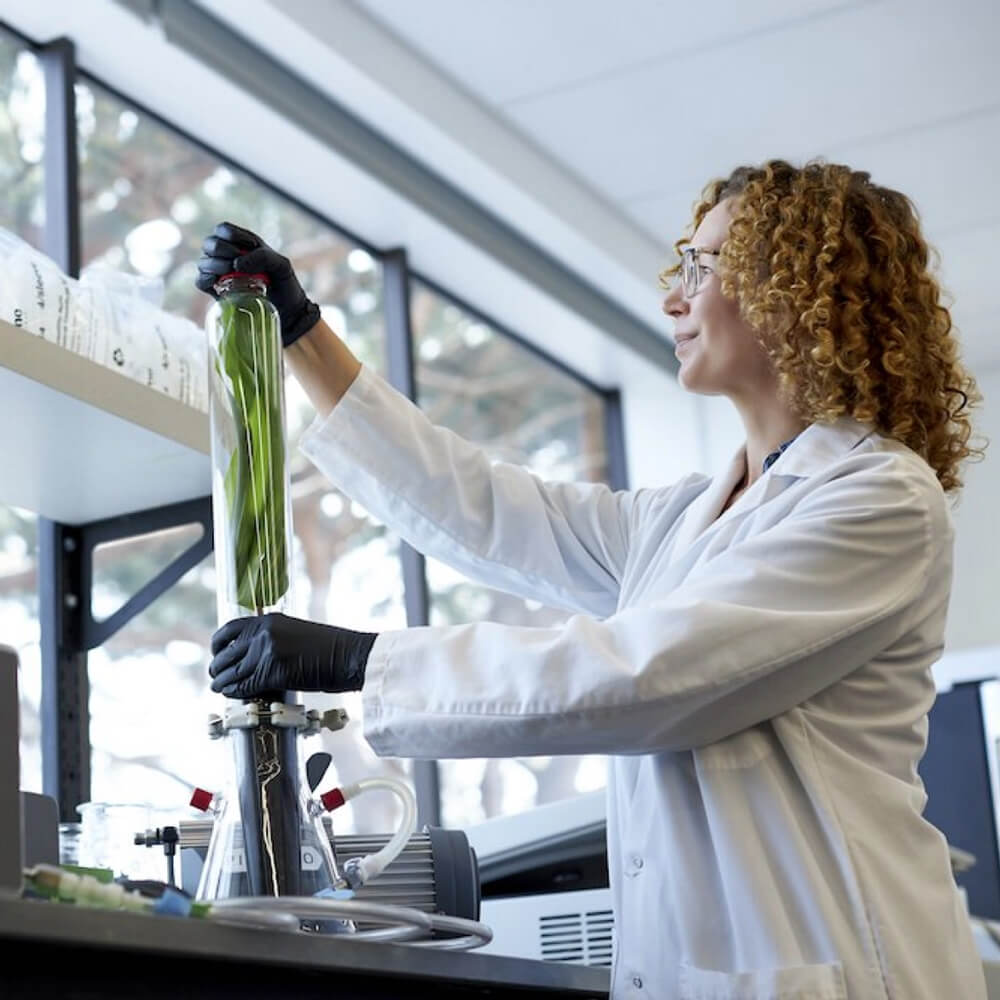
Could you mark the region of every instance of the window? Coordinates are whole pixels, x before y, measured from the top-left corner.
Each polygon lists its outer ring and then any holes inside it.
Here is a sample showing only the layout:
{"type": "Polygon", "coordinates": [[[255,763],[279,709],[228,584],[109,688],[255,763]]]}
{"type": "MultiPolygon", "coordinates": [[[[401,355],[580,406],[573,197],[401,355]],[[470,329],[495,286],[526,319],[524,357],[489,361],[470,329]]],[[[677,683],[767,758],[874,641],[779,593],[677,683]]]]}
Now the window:
{"type": "MultiPolygon", "coordinates": [[[[383,372],[386,353],[382,313],[383,275],[377,258],[324,221],[89,79],[75,84],[83,267],[130,273],[145,296],[200,325],[210,302],[193,284],[202,238],[224,218],[254,230],[287,255],[330,323],[366,365],[383,372]]],[[[208,639],[215,627],[214,558],[208,557],[89,656],[93,799],[150,803],[175,810],[184,804],[192,784],[218,788],[229,774],[227,746],[208,741],[204,718],[223,703],[208,691],[208,639]]],[[[498,458],[518,462],[549,479],[606,480],[605,401],[601,394],[418,281],[412,298],[419,403],[435,422],[454,428],[498,458]]],[[[339,493],[295,449],[314,412],[298,384],[290,379],[286,391],[294,528],[292,615],[378,631],[406,625],[398,539],[360,507],[339,493]]],[[[603,757],[443,762],[443,821],[453,827],[599,787],[604,781],[603,757]]],[[[44,220],[42,177],[44,81],[36,58],[0,35],[0,90],[5,117],[0,128],[0,166],[10,195],[0,210],[0,223],[40,247],[44,220]]],[[[0,506],[0,640],[14,645],[22,656],[22,768],[24,788],[41,787],[36,516],[29,512],[0,506]]],[[[105,545],[96,550],[92,613],[104,619],[194,540],[197,527],[181,527],[105,545]]],[[[561,623],[566,614],[464,580],[440,564],[428,560],[431,625],[481,619],[536,625],[561,623]]],[[[410,774],[410,762],[377,759],[361,736],[360,695],[339,698],[354,720],[345,731],[316,738],[305,749],[328,749],[335,763],[328,781],[348,782],[373,773],[410,774]]],[[[392,830],[398,821],[398,807],[388,796],[365,797],[338,813],[338,832],[392,830]]]]}
{"type": "MultiPolygon", "coordinates": [[[[482,446],[492,458],[524,465],[544,479],[604,481],[608,476],[602,395],[419,282],[411,293],[418,403],[431,420],[482,446]]],[[[445,826],[463,826],[498,814],[514,812],[603,786],[606,777],[603,756],[441,761],[442,817],[445,826]]],[[[475,584],[435,560],[426,561],[432,625],[458,624],[474,620],[490,620],[516,625],[542,626],[564,622],[566,613],[475,584]]]]}
{"type": "MultiPolygon", "coordinates": [[[[385,366],[381,268],[371,255],[320,220],[94,83],[82,81],[77,87],[83,256],[84,266],[102,264],[152,283],[163,281],[163,307],[201,324],[211,300],[192,286],[202,240],[218,221],[229,220],[255,231],[293,260],[298,276],[323,308],[324,316],[363,361],[379,371],[385,366]]],[[[204,784],[206,771],[220,780],[226,771],[217,762],[208,767],[205,713],[221,710],[222,699],[207,692],[208,639],[216,626],[212,561],[207,559],[90,657],[94,795],[126,801],[143,800],[154,786],[158,797],[184,801],[190,783],[204,784]],[[142,713],[155,712],[155,725],[142,713]]],[[[296,449],[298,439],[315,415],[299,385],[289,378],[286,396],[295,537],[293,599],[289,614],[373,631],[406,625],[397,540],[359,506],[340,495],[296,449]]],[[[361,737],[360,697],[346,695],[342,700],[353,720],[345,731],[312,739],[305,749],[327,749],[335,757],[329,780],[353,781],[373,773],[402,773],[403,762],[378,760],[361,737]]],[[[108,564],[104,586],[114,595],[117,579],[135,578],[168,540],[149,537],[122,547],[120,560],[108,564]]],[[[396,804],[368,795],[338,813],[338,828],[390,829],[396,804]]]]}
{"type": "MultiPolygon", "coordinates": [[[[0,181],[5,195],[0,201],[0,226],[42,249],[45,220],[43,159],[44,149],[45,86],[42,66],[35,55],[14,38],[0,30],[0,181]]],[[[31,512],[0,505],[0,641],[18,651],[21,666],[19,675],[21,770],[22,788],[40,792],[42,784],[39,708],[41,680],[36,562],[36,516],[31,512]]]]}
{"type": "Polygon", "coordinates": [[[37,517],[31,512],[8,506],[0,506],[0,643],[12,647],[18,653],[20,664],[18,681],[20,709],[20,756],[21,788],[39,793],[42,789],[40,717],[41,676],[37,574],[37,517]]]}
{"type": "MultiPolygon", "coordinates": [[[[206,681],[207,640],[214,628],[215,596],[213,562],[211,555],[100,646],[89,653],[91,758],[91,800],[109,802],[147,802],[170,806],[185,802],[192,785],[216,789],[225,776],[219,744],[207,740],[207,715],[217,710],[206,681]]],[[[94,550],[91,610],[96,621],[108,618],[166,564],[199,538],[201,528],[193,524],[101,545],[94,550]]]]}
{"type": "Polygon", "coordinates": [[[45,216],[43,163],[45,115],[45,87],[42,67],[34,54],[8,35],[0,31],[0,184],[5,195],[0,201],[0,226],[13,232],[42,250],[45,216]]]}

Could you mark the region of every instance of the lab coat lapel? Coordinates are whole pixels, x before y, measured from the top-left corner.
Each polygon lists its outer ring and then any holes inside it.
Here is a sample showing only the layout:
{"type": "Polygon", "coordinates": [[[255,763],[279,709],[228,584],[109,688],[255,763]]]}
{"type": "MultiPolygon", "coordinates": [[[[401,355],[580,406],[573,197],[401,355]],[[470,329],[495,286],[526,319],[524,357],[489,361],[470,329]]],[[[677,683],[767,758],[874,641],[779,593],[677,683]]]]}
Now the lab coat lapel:
{"type": "Polygon", "coordinates": [[[679,554],[685,551],[710,527],[723,524],[732,518],[744,516],[788,486],[788,479],[807,477],[850,451],[874,430],[871,426],[847,417],[842,417],[831,423],[815,423],[806,428],[794,442],[736,503],[720,516],[722,507],[743,475],[746,465],[746,447],[744,443],[735,454],[726,473],[713,479],[708,487],[688,508],[678,532],[674,551],[679,554]]]}
{"type": "Polygon", "coordinates": [[[746,468],[746,450],[744,444],[735,454],[726,472],[712,480],[706,489],[689,506],[679,527],[675,543],[675,552],[679,553],[685,551],[704,530],[715,521],[722,507],[736,485],[742,478],[746,468]]]}

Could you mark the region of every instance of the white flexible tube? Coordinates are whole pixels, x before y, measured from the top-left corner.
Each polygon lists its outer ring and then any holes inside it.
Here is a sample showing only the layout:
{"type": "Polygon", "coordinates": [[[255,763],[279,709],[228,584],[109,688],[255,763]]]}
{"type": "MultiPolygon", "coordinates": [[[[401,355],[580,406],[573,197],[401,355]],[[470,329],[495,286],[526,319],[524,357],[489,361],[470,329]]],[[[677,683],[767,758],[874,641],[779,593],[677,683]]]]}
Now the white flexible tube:
{"type": "Polygon", "coordinates": [[[400,827],[388,842],[376,853],[367,855],[357,860],[358,871],[362,885],[378,876],[403,850],[416,828],[416,802],[413,794],[407,785],[395,779],[383,777],[376,777],[361,780],[353,784],[341,788],[345,802],[365,792],[381,788],[394,792],[403,804],[404,814],[400,827]]]}
{"type": "Polygon", "coordinates": [[[353,900],[334,900],[318,897],[237,897],[212,903],[207,918],[227,923],[239,914],[245,923],[292,930],[299,929],[292,925],[301,919],[319,918],[387,923],[395,926],[356,932],[351,939],[399,943],[451,950],[469,950],[489,943],[493,936],[490,926],[469,919],[429,913],[406,907],[353,900]],[[461,936],[435,939],[429,937],[435,932],[461,936]],[[290,916],[293,922],[283,925],[275,918],[290,916]]]}

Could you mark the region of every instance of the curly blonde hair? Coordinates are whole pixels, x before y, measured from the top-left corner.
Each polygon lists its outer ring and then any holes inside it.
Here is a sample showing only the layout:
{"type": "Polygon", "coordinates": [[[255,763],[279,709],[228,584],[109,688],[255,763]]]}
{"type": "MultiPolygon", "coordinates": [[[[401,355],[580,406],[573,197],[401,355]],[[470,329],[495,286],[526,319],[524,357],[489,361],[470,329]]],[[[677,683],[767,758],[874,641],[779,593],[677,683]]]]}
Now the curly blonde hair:
{"type": "MultiPolygon", "coordinates": [[[[712,181],[704,189],[687,236],[674,243],[679,253],[708,211],[724,199],[733,198],[730,227],[719,258],[722,294],[738,300],[741,312],[776,368],[781,394],[805,422],[830,422],[842,415],[851,416],[906,444],[928,462],[946,492],[960,489],[959,464],[970,456],[983,457],[983,448],[970,446],[969,407],[982,401],[973,377],[960,364],[949,310],[940,303],[941,289],[929,269],[930,248],[921,233],[918,214],[912,202],[899,192],[873,184],[868,173],[814,159],[799,169],[782,160],[770,160],[759,166],[741,166],[724,179],[712,181]]],[[[675,265],[660,274],[666,288],[679,268],[675,265]]]]}

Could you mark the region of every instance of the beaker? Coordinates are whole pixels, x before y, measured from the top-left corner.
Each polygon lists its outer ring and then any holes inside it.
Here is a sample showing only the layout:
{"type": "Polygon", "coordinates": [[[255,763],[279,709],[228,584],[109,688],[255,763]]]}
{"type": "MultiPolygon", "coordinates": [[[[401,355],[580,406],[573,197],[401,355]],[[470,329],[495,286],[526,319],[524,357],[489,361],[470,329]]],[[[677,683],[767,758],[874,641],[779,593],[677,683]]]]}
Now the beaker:
{"type": "Polygon", "coordinates": [[[163,855],[135,845],[134,836],[136,831],[161,825],[161,818],[166,812],[159,807],[146,803],[85,802],[76,807],[81,819],[77,863],[85,867],[110,869],[117,875],[123,875],[136,880],[151,879],[163,881],[166,877],[166,865],[163,855]]]}

